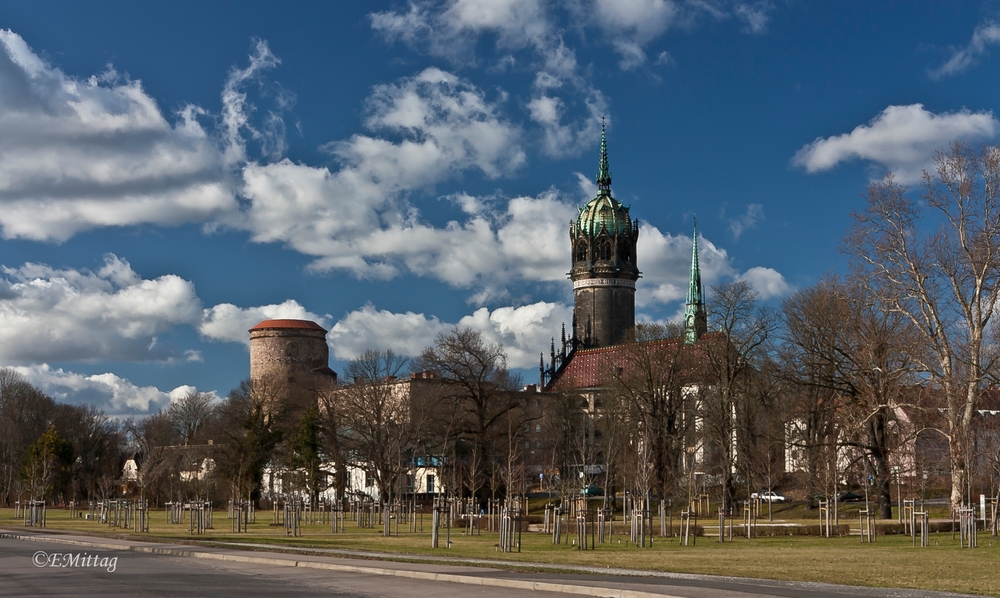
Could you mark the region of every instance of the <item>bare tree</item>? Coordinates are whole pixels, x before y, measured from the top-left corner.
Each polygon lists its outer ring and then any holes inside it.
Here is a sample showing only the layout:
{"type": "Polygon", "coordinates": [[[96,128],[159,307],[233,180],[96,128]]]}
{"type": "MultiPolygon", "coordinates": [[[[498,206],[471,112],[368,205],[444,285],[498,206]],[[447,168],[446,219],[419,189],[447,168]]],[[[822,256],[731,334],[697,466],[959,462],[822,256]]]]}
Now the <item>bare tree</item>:
{"type": "MultiPolygon", "coordinates": [[[[759,395],[753,388],[757,374],[767,358],[771,337],[776,328],[776,316],[770,309],[758,303],[756,291],[745,281],[737,281],[714,288],[710,324],[711,335],[702,338],[710,386],[701,393],[701,408],[704,418],[706,448],[710,448],[715,462],[714,469],[721,478],[724,509],[731,510],[735,496],[735,475],[739,462],[741,444],[744,448],[754,442],[746,439],[755,434],[759,395]]],[[[748,459],[753,456],[744,452],[742,459],[748,459]]]]}
{"type": "Polygon", "coordinates": [[[437,337],[434,345],[425,349],[417,361],[418,369],[433,371],[440,374],[444,400],[449,418],[454,418],[458,439],[469,447],[467,453],[472,457],[467,465],[477,465],[468,472],[468,485],[473,493],[483,486],[486,475],[485,469],[492,436],[503,431],[508,413],[521,407],[523,401],[514,393],[520,386],[520,378],[507,369],[507,359],[503,346],[486,341],[479,332],[469,329],[458,328],[437,337]]]}
{"type": "Polygon", "coordinates": [[[948,438],[951,470],[951,503],[957,507],[966,498],[972,422],[988,372],[993,365],[987,352],[989,326],[997,309],[1000,275],[1000,148],[986,145],[978,151],[956,142],[948,152],[936,155],[934,173],[924,172],[922,202],[911,201],[905,188],[890,175],[869,185],[866,209],[852,215],[855,222],[845,242],[855,267],[882,308],[905,316],[921,334],[928,351],[920,356],[922,369],[931,377],[944,399],[944,424],[942,432],[948,438]],[[940,226],[931,235],[922,233],[923,204],[940,226]]]}
{"type": "Polygon", "coordinates": [[[407,392],[408,387],[396,379],[409,366],[409,360],[390,351],[369,349],[348,363],[345,369],[345,378],[354,382],[338,388],[329,407],[336,414],[339,443],[345,459],[350,464],[363,470],[377,483],[382,501],[388,501],[395,497],[405,464],[404,460],[411,447],[411,398],[407,392]]]}
{"type": "Polygon", "coordinates": [[[192,391],[172,403],[166,410],[166,415],[176,429],[183,445],[194,444],[199,433],[213,415],[213,396],[208,393],[192,391]]]}
{"type": "MultiPolygon", "coordinates": [[[[680,329],[652,324],[638,324],[634,330],[633,341],[621,349],[622,362],[609,374],[612,390],[607,417],[623,418],[621,422],[605,419],[603,427],[616,446],[623,441],[632,448],[628,458],[641,461],[649,460],[648,464],[634,463],[630,470],[645,481],[645,491],[655,490],[662,496],[668,496],[675,488],[683,463],[683,458],[688,432],[694,424],[693,400],[686,387],[701,381],[693,348],[684,346],[680,329]]],[[[611,458],[615,456],[614,445],[609,445],[611,458]]]]}
{"type": "MultiPolygon", "coordinates": [[[[149,489],[156,486],[160,480],[171,472],[174,464],[170,461],[167,447],[176,444],[176,433],[168,417],[163,412],[140,418],[128,418],[124,426],[129,439],[137,469],[135,481],[140,490],[140,496],[144,497],[149,489]]],[[[154,498],[157,492],[153,492],[154,498]]]]}
{"type": "Polygon", "coordinates": [[[220,418],[225,422],[226,438],[219,456],[221,461],[218,465],[220,472],[230,483],[234,498],[251,497],[256,500],[261,494],[264,469],[272,462],[275,449],[282,438],[282,429],[280,425],[284,415],[277,406],[284,405],[279,399],[282,385],[266,377],[251,380],[243,380],[237,388],[233,389],[220,407],[220,418]]]}

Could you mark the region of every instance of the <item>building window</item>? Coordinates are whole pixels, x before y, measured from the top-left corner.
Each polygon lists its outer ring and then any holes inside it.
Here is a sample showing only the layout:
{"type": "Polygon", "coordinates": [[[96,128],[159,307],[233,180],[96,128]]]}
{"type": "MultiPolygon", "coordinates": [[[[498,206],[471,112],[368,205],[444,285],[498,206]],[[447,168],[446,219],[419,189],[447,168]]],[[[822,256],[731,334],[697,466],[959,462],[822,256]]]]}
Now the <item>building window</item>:
{"type": "Polygon", "coordinates": [[[535,432],[537,433],[541,433],[541,426],[540,424],[536,424],[535,428],[535,432]]]}
{"type": "Polygon", "coordinates": [[[585,261],[587,258],[587,244],[582,241],[577,244],[576,249],[576,256],[575,261],[585,261]]]}
{"type": "Polygon", "coordinates": [[[435,491],[435,475],[427,474],[426,479],[427,493],[433,494],[435,491]]]}

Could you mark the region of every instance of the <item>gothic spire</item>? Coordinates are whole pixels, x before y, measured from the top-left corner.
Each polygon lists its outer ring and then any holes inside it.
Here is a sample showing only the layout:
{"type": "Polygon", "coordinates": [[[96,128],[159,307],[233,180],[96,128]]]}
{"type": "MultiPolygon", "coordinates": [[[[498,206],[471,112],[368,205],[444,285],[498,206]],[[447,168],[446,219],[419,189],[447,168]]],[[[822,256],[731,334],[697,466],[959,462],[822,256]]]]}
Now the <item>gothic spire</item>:
{"type": "Polygon", "coordinates": [[[599,192],[609,192],[612,180],[607,157],[606,130],[606,124],[605,119],[602,115],[602,131],[600,151],[600,157],[599,170],[596,181],[599,192]]]}
{"type": "Polygon", "coordinates": [[[696,218],[694,221],[692,260],[689,287],[686,300],[684,322],[685,326],[685,344],[694,344],[707,328],[707,321],[698,254],[696,218]]]}

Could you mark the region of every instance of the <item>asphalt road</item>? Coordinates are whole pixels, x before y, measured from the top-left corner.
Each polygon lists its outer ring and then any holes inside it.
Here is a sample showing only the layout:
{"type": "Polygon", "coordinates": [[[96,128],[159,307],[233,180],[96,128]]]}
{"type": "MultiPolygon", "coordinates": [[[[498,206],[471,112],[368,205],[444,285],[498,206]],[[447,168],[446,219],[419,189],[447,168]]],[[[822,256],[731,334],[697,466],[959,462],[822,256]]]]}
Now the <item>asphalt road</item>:
{"type": "Polygon", "coordinates": [[[447,598],[451,597],[556,598],[572,594],[500,586],[507,582],[562,584],[575,595],[622,596],[623,590],[640,597],[705,598],[844,598],[848,596],[937,598],[951,595],[942,593],[688,575],[662,575],[654,577],[557,572],[515,572],[492,568],[460,566],[441,562],[404,563],[332,556],[253,552],[238,549],[172,545],[67,535],[45,535],[34,539],[25,533],[21,539],[0,536],[0,596],[104,596],[208,596],[212,598],[301,597],[386,597],[447,598]],[[411,572],[424,576],[445,575],[463,582],[404,577],[411,572]],[[241,562],[224,558],[265,560],[269,562],[241,562]],[[173,556],[178,552],[186,551],[193,556],[173,556]]]}
{"type": "MultiPolygon", "coordinates": [[[[114,597],[137,596],[151,597],[202,596],[217,598],[395,597],[442,598],[453,596],[472,596],[490,598],[533,596],[552,598],[565,598],[564,594],[512,590],[494,587],[474,587],[462,584],[390,577],[379,575],[211,560],[60,545],[47,542],[30,542],[0,538],[0,596],[22,597],[114,597]],[[108,567],[58,566],[65,563],[65,553],[80,554],[82,563],[87,555],[110,559],[117,557],[113,572],[108,567]],[[49,566],[35,566],[37,551],[61,555],[49,566]]],[[[39,557],[38,562],[51,563],[39,557]]]]}

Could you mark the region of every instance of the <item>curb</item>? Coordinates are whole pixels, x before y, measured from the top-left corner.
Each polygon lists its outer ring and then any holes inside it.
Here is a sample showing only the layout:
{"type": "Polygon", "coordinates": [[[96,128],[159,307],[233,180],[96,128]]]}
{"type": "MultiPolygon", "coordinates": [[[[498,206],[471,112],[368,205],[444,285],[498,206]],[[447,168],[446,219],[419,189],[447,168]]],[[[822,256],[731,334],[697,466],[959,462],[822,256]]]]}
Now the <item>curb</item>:
{"type": "Polygon", "coordinates": [[[204,552],[193,550],[115,544],[83,541],[47,536],[36,536],[0,531],[0,538],[51,543],[170,556],[185,557],[278,566],[297,567],[368,574],[503,588],[539,591],[606,598],[683,598],[674,595],[625,589],[608,588],[570,584],[509,579],[487,578],[453,574],[326,563],[311,561],[204,552]]]}

